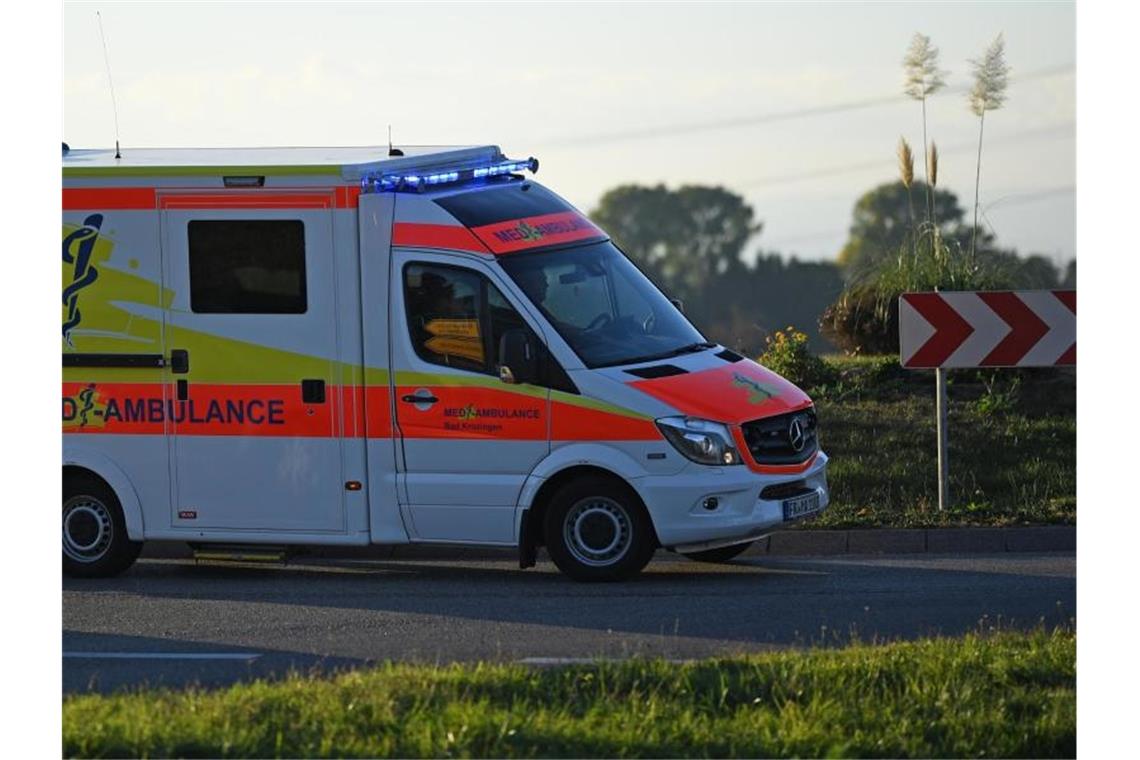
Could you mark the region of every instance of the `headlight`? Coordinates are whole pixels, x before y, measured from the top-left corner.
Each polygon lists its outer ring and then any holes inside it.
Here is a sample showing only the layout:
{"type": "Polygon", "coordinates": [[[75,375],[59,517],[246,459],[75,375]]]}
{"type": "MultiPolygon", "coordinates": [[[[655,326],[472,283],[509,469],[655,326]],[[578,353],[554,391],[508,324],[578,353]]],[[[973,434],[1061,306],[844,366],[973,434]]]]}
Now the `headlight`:
{"type": "Polygon", "coordinates": [[[692,461],[708,465],[731,465],[740,464],[742,460],[735,446],[729,428],[724,424],[702,419],[687,417],[667,417],[656,420],[657,426],[667,440],[682,454],[692,461]]]}

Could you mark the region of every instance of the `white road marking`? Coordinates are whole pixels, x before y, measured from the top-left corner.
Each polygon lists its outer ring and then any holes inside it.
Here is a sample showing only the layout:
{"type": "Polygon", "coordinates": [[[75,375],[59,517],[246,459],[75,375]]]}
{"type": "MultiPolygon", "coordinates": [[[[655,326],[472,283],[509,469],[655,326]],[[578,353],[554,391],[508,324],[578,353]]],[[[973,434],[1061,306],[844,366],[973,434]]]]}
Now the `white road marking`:
{"type": "Polygon", "coordinates": [[[251,661],[260,658],[261,653],[222,653],[200,652],[185,653],[173,652],[143,652],[66,651],[62,653],[63,658],[82,659],[117,659],[121,660],[136,659],[204,660],[232,660],[251,661]]]}

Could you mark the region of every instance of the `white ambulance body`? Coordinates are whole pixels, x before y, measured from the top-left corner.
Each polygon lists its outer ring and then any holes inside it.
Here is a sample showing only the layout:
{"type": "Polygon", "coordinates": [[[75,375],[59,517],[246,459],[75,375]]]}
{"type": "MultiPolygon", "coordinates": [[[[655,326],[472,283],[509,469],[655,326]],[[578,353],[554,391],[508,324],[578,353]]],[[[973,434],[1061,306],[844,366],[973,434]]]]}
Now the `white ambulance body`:
{"type": "Polygon", "coordinates": [[[145,540],[248,547],[433,543],[517,547],[524,568],[544,545],[560,569],[579,580],[624,578],[640,570],[658,545],[710,561],[733,557],[758,537],[827,506],[826,457],[819,449],[812,401],[780,376],[705,339],[591,222],[550,191],[523,176],[537,161],[509,162],[495,146],[455,149],[349,149],[131,150],[117,160],[111,151],[66,150],[63,159],[63,558],[66,572],[102,576],[128,568],[145,540]]]}

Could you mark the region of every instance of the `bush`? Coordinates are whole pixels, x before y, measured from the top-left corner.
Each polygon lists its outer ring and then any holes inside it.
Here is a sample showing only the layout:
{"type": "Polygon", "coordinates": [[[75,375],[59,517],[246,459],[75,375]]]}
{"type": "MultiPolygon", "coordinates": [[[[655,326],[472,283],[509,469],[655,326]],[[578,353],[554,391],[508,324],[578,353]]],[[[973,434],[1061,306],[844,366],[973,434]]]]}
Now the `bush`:
{"type": "Polygon", "coordinates": [[[987,378],[983,380],[984,392],[974,403],[975,413],[985,417],[1007,414],[1016,408],[1020,393],[1021,377],[1017,374],[1002,382],[1003,378],[999,378],[999,372],[994,372],[987,378]]]}
{"type": "Polygon", "coordinates": [[[838,372],[830,365],[810,351],[806,334],[790,326],[783,330],[779,330],[766,338],[766,349],[758,360],[763,365],[804,389],[808,390],[826,385],[838,379],[838,372]]]}
{"type": "Polygon", "coordinates": [[[908,242],[900,246],[896,255],[858,275],[834,303],[825,310],[820,320],[821,333],[842,350],[851,354],[897,354],[899,350],[898,301],[902,293],[940,290],[991,290],[1018,287],[1018,273],[1012,266],[1019,260],[993,252],[980,253],[975,257],[968,256],[955,241],[948,242],[936,232],[927,232],[915,243],[908,242]]]}

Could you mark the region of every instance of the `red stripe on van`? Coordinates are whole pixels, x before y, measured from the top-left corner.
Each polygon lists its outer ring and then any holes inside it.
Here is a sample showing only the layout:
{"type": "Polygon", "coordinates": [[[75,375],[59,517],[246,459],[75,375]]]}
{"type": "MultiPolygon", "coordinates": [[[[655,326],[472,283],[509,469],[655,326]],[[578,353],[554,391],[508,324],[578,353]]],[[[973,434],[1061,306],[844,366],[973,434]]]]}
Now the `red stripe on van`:
{"type": "Polygon", "coordinates": [[[360,187],[356,186],[341,186],[335,188],[335,206],[338,208],[357,208],[359,204],[359,198],[361,191],[360,187]]]}
{"type": "Polygon", "coordinates": [[[536,247],[553,245],[595,238],[604,238],[605,234],[585,217],[573,211],[567,211],[499,222],[472,228],[472,232],[495,254],[505,254],[536,247]]]}
{"type": "Polygon", "coordinates": [[[415,439],[533,440],[546,441],[548,434],[546,415],[548,406],[546,399],[514,392],[510,390],[471,386],[429,385],[425,385],[436,398],[435,402],[418,405],[406,400],[425,386],[397,386],[396,393],[400,401],[397,423],[403,436],[415,439]]]}
{"type": "Polygon", "coordinates": [[[156,208],[156,192],[154,188],[124,187],[120,188],[65,188],[62,192],[62,206],[64,211],[73,210],[152,210],[156,208]]]}
{"type": "MultiPolygon", "coordinates": [[[[76,434],[162,435],[166,434],[265,437],[333,437],[383,439],[394,437],[389,386],[327,386],[325,404],[305,404],[301,399],[300,383],[251,385],[190,383],[187,402],[177,402],[173,383],[62,383],[63,433],[76,434]]],[[[493,388],[432,385],[439,402],[421,408],[401,403],[400,426],[405,437],[481,440],[546,440],[548,435],[547,408],[553,416],[549,432],[556,441],[656,440],[661,437],[653,421],[557,401],[550,404],[543,398],[493,388]]],[[[401,386],[397,392],[400,396],[412,394],[421,386],[401,386]]]]}
{"type": "Polygon", "coordinates": [[[400,222],[393,225],[392,243],[397,246],[439,248],[488,253],[488,249],[464,226],[400,222]]]}
{"type": "Polygon", "coordinates": [[[98,434],[159,435],[166,434],[271,437],[359,437],[389,438],[392,434],[388,387],[327,386],[324,404],[307,404],[302,401],[300,384],[254,385],[190,383],[187,402],[176,401],[174,386],[160,383],[70,383],[62,385],[63,429],[64,434],[98,434]]]}
{"type": "Polygon", "coordinates": [[[330,208],[334,206],[334,193],[330,191],[320,192],[296,192],[277,189],[269,191],[255,191],[240,190],[203,193],[165,193],[160,196],[160,208],[165,209],[226,209],[230,208],[259,209],[330,208]]]}
{"type": "Polygon", "coordinates": [[[659,440],[663,437],[652,420],[640,418],[554,401],[552,405],[552,425],[551,438],[555,441],[590,441],[613,440],[636,441],[659,440]]]}
{"type": "MultiPolygon", "coordinates": [[[[163,196],[162,208],[204,209],[227,208],[358,208],[360,188],[355,186],[338,186],[325,189],[306,188],[295,190],[276,188],[269,190],[235,190],[204,193],[171,193],[163,196]]],[[[66,211],[93,210],[153,210],[159,207],[157,189],[150,187],[106,187],[102,188],[65,188],[62,192],[62,208],[66,211]]]]}

